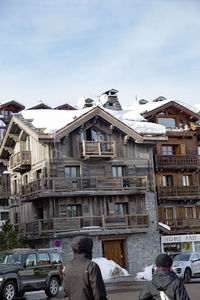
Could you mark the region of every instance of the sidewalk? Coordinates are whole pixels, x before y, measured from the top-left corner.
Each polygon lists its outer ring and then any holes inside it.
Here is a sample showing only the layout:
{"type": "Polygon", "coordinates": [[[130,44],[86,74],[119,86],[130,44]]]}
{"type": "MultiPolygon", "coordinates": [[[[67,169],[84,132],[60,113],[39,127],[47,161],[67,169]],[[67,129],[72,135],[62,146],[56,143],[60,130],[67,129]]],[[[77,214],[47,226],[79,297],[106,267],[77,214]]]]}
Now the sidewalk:
{"type": "Polygon", "coordinates": [[[106,286],[107,286],[117,283],[127,284],[131,284],[131,283],[135,282],[135,284],[140,285],[140,284],[142,285],[146,283],[146,280],[137,279],[135,276],[131,276],[132,275],[128,276],[119,276],[113,277],[109,279],[105,279],[104,282],[106,286]]]}

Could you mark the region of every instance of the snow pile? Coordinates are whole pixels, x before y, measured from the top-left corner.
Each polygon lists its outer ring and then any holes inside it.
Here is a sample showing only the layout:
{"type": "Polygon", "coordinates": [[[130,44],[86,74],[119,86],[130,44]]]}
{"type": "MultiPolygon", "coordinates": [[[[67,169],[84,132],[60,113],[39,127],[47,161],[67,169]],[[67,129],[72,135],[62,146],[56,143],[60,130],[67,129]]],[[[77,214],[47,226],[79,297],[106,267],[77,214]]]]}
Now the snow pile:
{"type": "Polygon", "coordinates": [[[153,265],[149,265],[151,266],[147,266],[145,267],[143,272],[141,272],[137,273],[137,274],[136,278],[138,279],[142,279],[149,280],[149,282],[152,278],[152,269],[153,265]]]}
{"type": "Polygon", "coordinates": [[[109,279],[113,277],[120,276],[129,276],[129,274],[126,270],[122,268],[117,264],[114,261],[106,259],[107,258],[97,258],[92,260],[99,265],[102,275],[103,279],[109,279]]]}

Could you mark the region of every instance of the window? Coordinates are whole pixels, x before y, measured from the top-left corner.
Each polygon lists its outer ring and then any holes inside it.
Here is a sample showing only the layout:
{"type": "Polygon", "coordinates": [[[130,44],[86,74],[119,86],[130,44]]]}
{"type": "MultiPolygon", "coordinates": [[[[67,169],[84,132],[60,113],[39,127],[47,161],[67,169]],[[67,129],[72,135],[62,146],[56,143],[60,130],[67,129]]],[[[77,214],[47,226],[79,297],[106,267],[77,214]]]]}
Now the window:
{"type": "Polygon", "coordinates": [[[71,186],[71,187],[76,189],[77,187],[78,189],[78,183],[79,183],[78,179],[75,178],[78,177],[79,177],[80,172],[80,168],[78,167],[65,167],[64,173],[65,171],[65,176],[66,178],[70,178],[71,179],[69,183],[71,186]]]}
{"type": "Polygon", "coordinates": [[[100,131],[93,128],[90,128],[86,130],[86,140],[89,141],[104,141],[105,139],[105,135],[101,132],[100,131]]]}
{"type": "Polygon", "coordinates": [[[192,185],[192,176],[190,175],[183,175],[183,186],[187,186],[192,185]]]}
{"type": "Polygon", "coordinates": [[[1,220],[8,220],[9,216],[9,212],[1,212],[1,220]]]}
{"type": "Polygon", "coordinates": [[[200,155],[200,145],[198,145],[198,155],[200,155]]]}
{"type": "Polygon", "coordinates": [[[162,178],[162,182],[163,186],[172,186],[173,184],[173,176],[171,175],[163,175],[162,178]]]}
{"type": "Polygon", "coordinates": [[[81,216],[81,205],[67,205],[67,217],[74,217],[81,216]]]}
{"type": "Polygon", "coordinates": [[[55,252],[51,253],[51,259],[53,264],[57,264],[61,262],[59,254],[55,252]]]}
{"type": "Polygon", "coordinates": [[[176,126],[176,119],[174,118],[165,118],[159,117],[158,120],[158,124],[164,125],[165,127],[170,128],[175,128],[176,126]]]}
{"type": "Polygon", "coordinates": [[[193,219],[193,207],[186,207],[186,217],[191,219],[192,217],[193,219]]]}
{"type": "Polygon", "coordinates": [[[172,155],[176,154],[176,151],[175,146],[166,145],[162,145],[164,146],[161,146],[161,151],[162,155],[172,155]]]}
{"type": "Polygon", "coordinates": [[[184,128],[184,124],[183,120],[180,120],[179,118],[179,126],[180,128],[184,128]]]}
{"type": "Polygon", "coordinates": [[[115,177],[122,177],[124,172],[123,171],[123,166],[112,166],[112,176],[115,177]]]}
{"type": "Polygon", "coordinates": [[[19,222],[19,214],[17,212],[14,214],[14,218],[15,224],[18,224],[19,222]]]}
{"type": "Polygon", "coordinates": [[[36,265],[36,255],[34,254],[29,254],[26,260],[26,265],[27,267],[31,267],[36,265]]]}
{"type": "Polygon", "coordinates": [[[16,178],[13,182],[13,193],[16,194],[17,194],[17,182],[16,178]]]}
{"type": "Polygon", "coordinates": [[[38,219],[44,219],[44,214],[43,207],[39,207],[41,208],[38,208],[38,219]]]}
{"type": "Polygon", "coordinates": [[[128,214],[128,204],[126,203],[115,203],[115,214],[117,215],[121,215],[128,214]]]}
{"type": "Polygon", "coordinates": [[[43,253],[39,253],[38,255],[39,261],[39,265],[43,265],[50,264],[50,261],[49,254],[45,252],[43,253]]]}

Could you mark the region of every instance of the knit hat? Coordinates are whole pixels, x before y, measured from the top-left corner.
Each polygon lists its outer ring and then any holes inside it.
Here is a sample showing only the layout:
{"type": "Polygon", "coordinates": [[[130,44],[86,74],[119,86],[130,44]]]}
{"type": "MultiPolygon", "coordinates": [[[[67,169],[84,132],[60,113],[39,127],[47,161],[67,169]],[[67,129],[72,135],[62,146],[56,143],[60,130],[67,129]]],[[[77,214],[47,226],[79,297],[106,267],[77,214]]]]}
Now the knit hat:
{"type": "Polygon", "coordinates": [[[170,257],[169,255],[165,254],[159,254],[156,258],[155,262],[157,267],[166,267],[170,268],[172,265],[173,261],[170,257]]]}

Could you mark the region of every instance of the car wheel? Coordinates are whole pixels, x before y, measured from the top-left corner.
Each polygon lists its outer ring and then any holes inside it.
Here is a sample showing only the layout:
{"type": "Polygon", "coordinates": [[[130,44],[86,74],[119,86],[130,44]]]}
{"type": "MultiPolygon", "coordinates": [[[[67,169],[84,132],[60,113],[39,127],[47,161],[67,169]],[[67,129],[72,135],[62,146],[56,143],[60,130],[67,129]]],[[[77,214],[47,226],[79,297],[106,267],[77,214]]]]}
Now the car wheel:
{"type": "Polygon", "coordinates": [[[185,271],[184,276],[184,283],[189,283],[191,279],[191,273],[190,269],[187,268],[185,271]]]}
{"type": "Polygon", "coordinates": [[[54,297],[58,294],[59,288],[59,281],[56,277],[52,277],[49,282],[48,288],[45,291],[46,295],[49,297],[54,297]]]}
{"type": "Polygon", "coordinates": [[[14,298],[16,294],[16,286],[14,282],[13,281],[9,281],[7,282],[6,282],[3,288],[2,295],[3,299],[6,300],[10,300],[14,299],[14,298]]]}
{"type": "Polygon", "coordinates": [[[21,291],[17,293],[17,297],[23,297],[25,293],[25,291],[21,291]]]}

